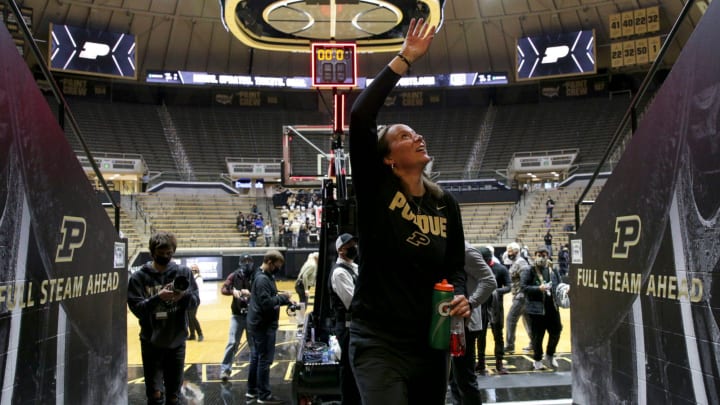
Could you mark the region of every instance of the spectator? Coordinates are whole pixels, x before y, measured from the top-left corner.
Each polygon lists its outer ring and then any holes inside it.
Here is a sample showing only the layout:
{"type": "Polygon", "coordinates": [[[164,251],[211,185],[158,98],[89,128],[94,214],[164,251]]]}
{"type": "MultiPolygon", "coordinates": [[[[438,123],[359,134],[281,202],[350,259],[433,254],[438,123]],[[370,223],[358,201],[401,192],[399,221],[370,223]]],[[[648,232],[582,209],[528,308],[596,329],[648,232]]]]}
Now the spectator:
{"type": "Polygon", "coordinates": [[[348,405],[361,404],[361,399],[350,363],[348,354],[349,340],[349,332],[348,328],[351,322],[350,308],[358,273],[358,266],[354,262],[358,255],[357,238],[350,234],[344,232],[336,240],[335,245],[338,257],[330,272],[330,305],[334,315],[334,331],[341,349],[340,368],[342,405],[348,405]]]}
{"type": "Polygon", "coordinates": [[[458,202],[424,174],[424,168],[431,160],[423,137],[407,125],[397,124],[378,129],[377,116],[387,96],[411,64],[426,53],[434,34],[434,28],[421,20],[412,19],[402,49],[360,94],[352,107],[350,126],[350,152],[357,207],[359,240],[363,241],[359,273],[351,308],[353,318],[350,328],[350,360],[364,404],[444,403],[447,389],[449,351],[432,349],[429,343],[433,286],[445,278],[454,285],[456,295],[450,304],[449,316],[469,317],[470,309],[465,293],[464,252],[464,237],[458,202]]]}
{"type": "Polygon", "coordinates": [[[485,354],[487,325],[492,328],[496,369],[496,374],[509,374],[503,365],[504,349],[503,329],[504,325],[504,295],[510,291],[510,277],[507,268],[498,261],[493,255],[491,250],[487,248],[481,248],[480,251],[484,260],[488,265],[492,271],[497,285],[496,289],[490,297],[484,304],[484,310],[487,315],[484,319],[485,323],[480,331],[477,341],[477,355],[478,361],[474,371],[482,375],[486,375],[485,354]]]}
{"type": "Polygon", "coordinates": [[[245,217],[241,211],[239,211],[237,216],[236,217],[236,226],[239,232],[244,233],[246,228],[245,227],[245,217]]]}
{"type": "Polygon", "coordinates": [[[551,220],[553,217],[553,211],[555,204],[554,199],[553,201],[551,197],[548,197],[547,201],[546,199],[546,216],[548,216],[551,220]]]}
{"type": "MultiPolygon", "coordinates": [[[[468,292],[470,305],[473,309],[469,320],[465,324],[466,350],[464,356],[452,357],[452,368],[451,391],[455,400],[464,405],[482,404],[479,387],[474,371],[476,354],[475,345],[478,335],[485,334],[480,330],[488,327],[487,313],[484,303],[489,299],[496,288],[496,282],[492,272],[483,258],[482,253],[465,241],[465,271],[467,275],[466,288],[468,292]]],[[[484,351],[477,355],[484,357],[484,351]]]]}
{"type": "Polygon", "coordinates": [[[270,390],[269,381],[270,366],[274,360],[276,336],[277,332],[280,307],[291,303],[289,292],[278,292],[274,275],[284,265],[284,258],[278,250],[268,250],[265,255],[260,270],[254,274],[248,310],[247,321],[248,336],[251,341],[251,358],[248,373],[246,399],[251,400],[257,398],[259,404],[277,404],[285,402],[272,395],[270,390]]]}
{"type": "Polygon", "coordinates": [[[148,404],[177,404],[182,403],[181,389],[183,384],[186,341],[187,336],[187,310],[199,306],[199,296],[197,286],[189,268],[170,261],[177,248],[177,242],[173,233],[159,232],[152,235],[149,241],[149,250],[153,260],[145,264],[130,276],[127,294],[129,310],[139,319],[141,352],[146,393],[148,404]]]}
{"type": "Polygon", "coordinates": [[[543,354],[542,343],[546,330],[548,333],[548,340],[545,360],[552,368],[557,368],[558,364],[554,356],[562,328],[561,320],[555,298],[555,293],[559,280],[559,274],[551,267],[547,266],[549,253],[545,247],[541,246],[536,250],[533,268],[528,267],[523,271],[521,281],[521,289],[527,296],[526,310],[530,318],[532,334],[533,361],[534,370],[542,370],[547,368],[542,362],[543,354]]]}
{"type": "Polygon", "coordinates": [[[251,247],[256,247],[257,243],[257,233],[255,229],[253,228],[249,231],[248,235],[249,245],[251,247]]]}
{"type": "Polygon", "coordinates": [[[271,221],[269,221],[264,225],[263,230],[263,235],[265,242],[265,246],[267,247],[271,246],[273,234],[273,230],[271,221]]]}
{"type": "MultiPolygon", "coordinates": [[[[511,292],[513,296],[512,305],[508,312],[507,317],[506,345],[504,349],[504,353],[514,353],[515,349],[515,334],[518,320],[522,317],[528,336],[532,336],[528,318],[525,313],[525,296],[520,287],[520,280],[522,272],[529,264],[520,254],[520,247],[518,243],[512,242],[506,248],[507,257],[511,282],[511,292]]],[[[530,351],[530,346],[523,349],[530,351]]]]}
{"type": "Polygon", "coordinates": [[[558,259],[559,273],[561,280],[565,280],[567,278],[569,271],[570,254],[569,253],[569,247],[566,243],[565,245],[561,245],[560,250],[558,254],[558,259]]]}
{"type": "Polygon", "coordinates": [[[549,229],[548,229],[543,239],[544,239],[545,246],[547,249],[549,253],[549,257],[551,260],[553,256],[552,253],[552,243],[553,237],[549,229]]]}
{"type": "Polygon", "coordinates": [[[311,252],[308,256],[299,273],[295,285],[295,290],[298,294],[299,298],[299,302],[306,304],[308,303],[309,290],[315,286],[316,282],[316,276],[319,253],[317,252],[311,252]]]}
{"type": "MultiPolygon", "coordinates": [[[[233,359],[238,349],[243,332],[246,331],[248,307],[252,278],[255,271],[252,258],[245,253],[240,260],[239,267],[228,276],[221,287],[221,294],[228,296],[232,296],[231,307],[232,315],[230,321],[229,337],[221,364],[221,377],[223,381],[227,381],[231,375],[233,359]]],[[[247,339],[249,345],[252,343],[250,339],[247,339]]]]}
{"type": "MultiPolygon", "coordinates": [[[[188,340],[195,340],[197,335],[198,342],[202,342],[204,338],[202,331],[201,326],[197,318],[197,314],[198,306],[197,308],[188,309],[189,335],[188,340]]],[[[190,268],[195,281],[199,291],[201,291],[203,284],[203,280],[198,264],[192,264],[190,268]]]]}

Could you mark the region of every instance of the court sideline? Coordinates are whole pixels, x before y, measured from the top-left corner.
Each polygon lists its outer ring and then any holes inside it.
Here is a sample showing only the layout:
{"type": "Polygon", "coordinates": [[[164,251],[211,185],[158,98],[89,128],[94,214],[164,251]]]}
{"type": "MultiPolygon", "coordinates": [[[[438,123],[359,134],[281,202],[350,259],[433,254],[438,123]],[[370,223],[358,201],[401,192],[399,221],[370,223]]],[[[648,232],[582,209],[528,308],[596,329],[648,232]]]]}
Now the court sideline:
{"type": "MultiPolygon", "coordinates": [[[[201,305],[198,311],[198,317],[205,339],[201,342],[196,340],[187,342],[185,382],[184,392],[190,404],[245,404],[245,392],[249,354],[244,335],[239,354],[236,358],[230,380],[224,384],[220,378],[220,363],[228,337],[231,298],[220,294],[221,281],[206,281],[201,292],[201,305]]],[[[563,404],[571,402],[570,381],[571,362],[570,351],[570,314],[568,309],[561,309],[563,328],[557,356],[560,367],[554,371],[533,371],[531,353],[525,353],[520,349],[529,345],[529,339],[522,325],[518,325],[516,346],[517,350],[514,355],[507,355],[505,367],[510,371],[509,375],[502,376],[496,375],[478,376],[478,381],[483,393],[483,400],[487,403],[510,403],[530,401],[534,403],[563,404]]],[[[274,394],[292,404],[291,385],[297,345],[297,320],[288,316],[283,308],[280,318],[275,361],[271,368],[271,386],[274,394]]],[[[128,310],[128,404],[145,404],[144,384],[138,335],[139,329],[137,320],[128,310]]],[[[493,343],[492,334],[488,333],[486,349],[487,366],[490,370],[494,369],[493,343]]],[[[292,291],[297,301],[297,296],[294,292],[294,280],[278,280],[278,290],[292,291]]],[[[505,297],[505,309],[510,307],[511,297],[509,293],[505,297]]]]}

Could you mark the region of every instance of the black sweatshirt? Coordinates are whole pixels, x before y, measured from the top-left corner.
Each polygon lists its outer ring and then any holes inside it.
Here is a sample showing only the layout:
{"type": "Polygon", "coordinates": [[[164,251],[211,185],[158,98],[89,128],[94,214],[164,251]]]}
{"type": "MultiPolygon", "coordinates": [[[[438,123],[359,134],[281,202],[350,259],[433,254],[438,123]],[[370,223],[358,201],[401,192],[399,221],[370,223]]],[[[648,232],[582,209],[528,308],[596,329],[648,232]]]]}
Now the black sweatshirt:
{"type": "Polygon", "coordinates": [[[433,198],[428,190],[421,201],[408,201],[401,190],[399,181],[382,161],[377,151],[377,113],[401,76],[386,67],[358,97],[352,108],[350,126],[350,151],[353,180],[357,201],[359,248],[361,255],[359,274],[351,307],[353,319],[403,337],[417,337],[418,345],[427,345],[432,311],[432,297],[434,284],[444,279],[454,285],[456,294],[465,294],[464,249],[464,237],[459,206],[456,200],[447,192],[439,199],[433,198]]]}
{"type": "Polygon", "coordinates": [[[151,261],[130,276],[128,288],[128,305],[133,314],[139,319],[140,329],[140,339],[162,348],[175,348],[185,343],[187,336],[187,309],[197,308],[200,302],[197,285],[188,266],[179,266],[171,261],[164,272],[158,272],[153,266],[151,261]],[[161,300],[158,294],[161,289],[180,275],[184,276],[190,281],[190,285],[186,292],[184,297],[175,303],[168,304],[161,300]]]}
{"type": "Polygon", "coordinates": [[[255,333],[278,329],[278,323],[280,306],[287,305],[291,302],[287,297],[278,293],[274,276],[263,270],[259,270],[255,273],[251,291],[251,297],[249,302],[247,318],[247,328],[255,333]]]}

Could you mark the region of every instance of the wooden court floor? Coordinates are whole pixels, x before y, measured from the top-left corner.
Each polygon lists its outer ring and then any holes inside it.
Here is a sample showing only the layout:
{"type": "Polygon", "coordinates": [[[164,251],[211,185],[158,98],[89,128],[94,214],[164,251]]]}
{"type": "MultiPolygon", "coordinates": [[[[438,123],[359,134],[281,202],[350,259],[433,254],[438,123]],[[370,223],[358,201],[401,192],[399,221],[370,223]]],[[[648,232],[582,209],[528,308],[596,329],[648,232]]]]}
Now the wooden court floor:
{"type": "MultiPolygon", "coordinates": [[[[244,393],[247,371],[248,351],[243,337],[239,353],[233,366],[233,372],[229,383],[221,383],[219,365],[223,356],[228,337],[231,297],[220,294],[221,281],[206,281],[201,292],[201,305],[198,311],[198,318],[202,328],[204,337],[203,341],[188,341],[186,352],[186,394],[191,404],[245,404],[244,393]]],[[[276,353],[276,360],[271,369],[271,385],[275,394],[290,401],[291,393],[292,370],[296,353],[297,319],[288,317],[284,310],[281,310],[280,325],[276,353]]],[[[139,341],[139,328],[137,320],[132,313],[128,311],[128,388],[130,404],[144,404],[144,381],[142,377],[142,366],[139,341]]],[[[522,352],[523,347],[529,346],[529,339],[523,326],[519,324],[516,333],[515,355],[506,357],[506,366],[512,374],[533,374],[531,353],[522,352]]],[[[561,366],[556,372],[566,372],[568,380],[571,366],[570,351],[570,314],[568,309],[560,309],[563,329],[557,351],[557,356],[561,366]]],[[[493,342],[492,333],[487,333],[486,356],[488,368],[494,369],[493,342]]],[[[294,280],[278,280],[278,289],[293,292],[293,299],[297,300],[297,296],[294,292],[294,280]]],[[[509,293],[505,297],[505,310],[510,309],[512,298],[509,293]]],[[[514,399],[519,397],[515,394],[507,394],[514,399]]],[[[509,376],[495,376],[499,378],[506,378],[509,376]]]]}

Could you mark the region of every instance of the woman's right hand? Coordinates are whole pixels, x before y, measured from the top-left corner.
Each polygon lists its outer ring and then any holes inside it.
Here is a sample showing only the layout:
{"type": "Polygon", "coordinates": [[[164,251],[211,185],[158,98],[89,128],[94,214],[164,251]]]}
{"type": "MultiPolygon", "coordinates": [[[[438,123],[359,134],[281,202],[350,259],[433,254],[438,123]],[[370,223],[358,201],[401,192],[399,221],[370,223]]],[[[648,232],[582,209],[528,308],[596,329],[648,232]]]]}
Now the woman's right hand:
{"type": "Polygon", "coordinates": [[[425,20],[421,18],[417,20],[415,18],[411,19],[406,37],[401,49],[400,53],[412,63],[413,63],[425,54],[428,50],[435,33],[435,27],[430,27],[425,20]]]}

